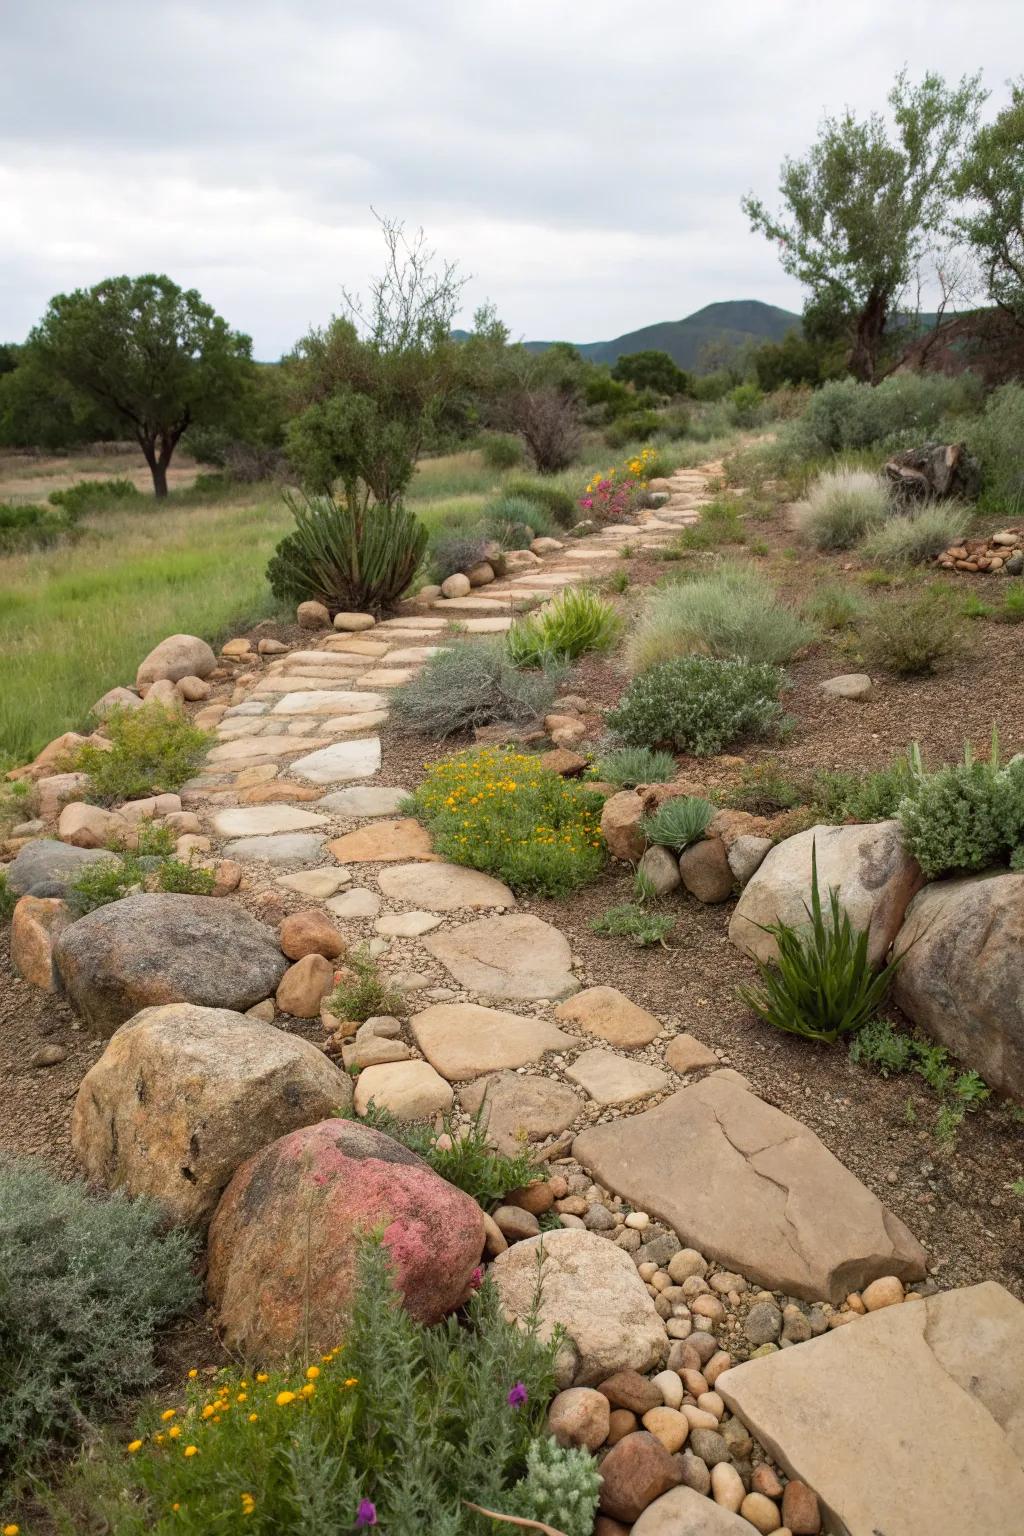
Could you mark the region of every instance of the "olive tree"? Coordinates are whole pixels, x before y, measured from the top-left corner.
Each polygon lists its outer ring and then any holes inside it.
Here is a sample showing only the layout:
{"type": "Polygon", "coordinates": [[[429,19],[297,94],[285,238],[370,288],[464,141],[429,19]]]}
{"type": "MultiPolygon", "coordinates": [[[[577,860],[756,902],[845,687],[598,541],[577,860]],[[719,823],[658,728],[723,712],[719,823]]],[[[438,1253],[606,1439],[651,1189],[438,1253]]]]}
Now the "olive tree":
{"type": "Polygon", "coordinates": [[[893,128],[877,112],[860,121],[848,108],[840,117],[825,116],[817,140],[802,158],[784,160],[780,175],[781,212],[772,214],[752,193],[741,202],[753,228],[778,244],[783,269],[811,290],[808,308],[819,332],[824,321],[846,332],[849,349],[848,366],[853,376],[869,382],[875,378],[888,321],[932,240],[947,226],[964,144],[974,130],[983,98],[979,76],[966,76],[953,88],[932,72],[914,86],[901,71],[888,96],[893,128]]]}
{"type": "Polygon", "coordinates": [[[958,177],[958,192],[972,205],[957,221],[957,227],[978,261],[990,298],[1020,326],[1024,328],[1024,79],[1011,83],[1011,100],[992,123],[979,130],[965,157],[958,177]]]}
{"type": "Polygon", "coordinates": [[[178,442],[192,424],[216,425],[228,418],[243,391],[252,368],[250,338],[234,331],[195,290],[182,290],[165,275],[108,278],[93,287],[54,297],[40,323],[32,330],[26,347],[53,381],[93,404],[118,430],[128,429],[138,442],[152,474],[155,496],[167,496],[167,470],[178,442]]]}

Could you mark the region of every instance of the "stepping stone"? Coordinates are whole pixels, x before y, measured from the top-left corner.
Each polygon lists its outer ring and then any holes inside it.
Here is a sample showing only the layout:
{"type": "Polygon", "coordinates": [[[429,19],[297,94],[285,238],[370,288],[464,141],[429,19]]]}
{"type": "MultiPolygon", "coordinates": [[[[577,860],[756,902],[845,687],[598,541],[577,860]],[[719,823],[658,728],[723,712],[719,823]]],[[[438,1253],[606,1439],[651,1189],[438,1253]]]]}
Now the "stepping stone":
{"type": "Polygon", "coordinates": [[[256,836],[240,838],[225,844],[223,850],[224,857],[244,862],[263,861],[276,864],[318,860],[323,856],[324,843],[322,838],[310,833],[295,832],[264,836],[256,836]]]}
{"type": "Polygon", "coordinates": [[[233,808],[217,812],[212,819],[213,830],[221,837],[243,837],[296,831],[326,825],[329,819],[317,813],[302,810],[287,804],[268,804],[244,808],[233,808]]]}
{"type": "Polygon", "coordinates": [[[393,650],[388,654],[386,666],[391,667],[396,665],[403,666],[422,664],[430,657],[450,648],[448,647],[433,645],[410,647],[393,650]]]}
{"type": "Polygon", "coordinates": [[[360,687],[373,688],[396,689],[411,681],[416,674],[416,668],[393,668],[389,671],[385,668],[371,670],[365,673],[360,680],[360,687]]]}
{"type": "Polygon", "coordinates": [[[687,1032],[673,1038],[665,1048],[664,1059],[667,1066],[681,1075],[708,1066],[719,1067],[719,1061],[715,1053],[687,1032]]]}
{"type": "Polygon", "coordinates": [[[829,1152],[809,1128],[758,1098],[731,1075],[718,1070],[641,1115],[584,1131],[574,1142],[573,1154],[597,1181],[673,1228],[683,1243],[760,1284],[799,1297],[837,1302],[874,1279],[890,1273],[908,1281],[925,1275],[925,1254],[909,1230],[829,1152]]]}
{"type": "Polygon", "coordinates": [[[634,1049],[648,1045],[661,1031],[661,1024],[655,1017],[633,1003],[618,990],[611,987],[593,987],[585,990],[559,1005],[555,1011],[556,1019],[576,1024],[588,1033],[598,1036],[612,1045],[624,1049],[634,1049]]]}
{"type": "MultiPolygon", "coordinates": [[[[302,671],[308,668],[341,668],[361,665],[362,661],[359,655],[350,657],[336,655],[329,650],[319,650],[291,652],[285,657],[271,664],[268,670],[269,676],[279,672],[302,671]]],[[[376,655],[378,651],[372,651],[370,655],[376,655]]]]}
{"type": "Polygon", "coordinates": [[[442,918],[432,913],[421,911],[399,914],[387,914],[377,920],[375,927],[376,932],[387,937],[415,938],[431,931],[440,926],[442,918]]]}
{"type": "Polygon", "coordinates": [[[468,990],[499,999],[558,999],[577,991],[580,985],[569,969],[572,957],[569,943],[560,931],[529,913],[487,917],[426,939],[423,946],[449,970],[459,984],[468,990]]]}
{"type": "Polygon", "coordinates": [[[596,1103],[613,1105],[627,1103],[650,1096],[668,1086],[670,1079],[662,1070],[644,1063],[632,1061],[600,1048],[594,1048],[582,1053],[566,1071],[566,1075],[581,1086],[596,1103]]]}
{"type": "Polygon", "coordinates": [[[448,1080],[454,1082],[466,1081],[492,1071],[514,1068],[538,1061],[546,1052],[571,1048],[573,1039],[545,1020],[519,1016],[470,1003],[436,1004],[411,1018],[410,1025],[417,1045],[434,1067],[448,1080]]]}
{"type": "Polygon", "coordinates": [[[214,765],[230,764],[243,767],[253,763],[286,756],[302,750],[303,743],[284,734],[276,734],[236,741],[228,741],[213,748],[207,755],[207,763],[214,765]]]}
{"type": "Polygon", "coordinates": [[[355,1085],[354,1102],[357,1113],[364,1117],[371,1102],[388,1110],[401,1121],[417,1121],[450,1109],[454,1099],[453,1088],[425,1061],[408,1061],[371,1066],[360,1072],[355,1085]]]}
{"type": "Polygon", "coordinates": [[[240,716],[258,716],[266,713],[269,708],[269,704],[252,701],[230,707],[225,712],[224,718],[228,719],[240,716]]]}
{"type": "Polygon", "coordinates": [[[384,724],[388,717],[388,711],[384,709],[367,713],[359,713],[322,721],[317,719],[316,728],[321,734],[333,736],[343,734],[353,734],[373,730],[384,724]]]}
{"type": "Polygon", "coordinates": [[[318,715],[335,716],[363,713],[384,707],[385,701],[380,697],[352,691],[314,689],[307,691],[287,693],[273,708],[272,715],[318,715]]]}
{"type": "Polygon", "coordinates": [[[567,1085],[555,1079],[512,1072],[503,1072],[463,1084],[458,1091],[462,1107],[471,1115],[481,1114],[490,1140],[499,1152],[514,1155],[522,1150],[523,1139],[536,1142],[565,1131],[583,1110],[583,1100],[567,1085]]]}
{"type": "Polygon", "coordinates": [[[465,630],[469,633],[497,633],[507,631],[512,627],[513,621],[511,615],[500,618],[472,618],[465,621],[465,630]]]}
{"type": "Polygon", "coordinates": [[[259,735],[266,730],[267,722],[261,718],[248,716],[230,720],[226,720],[216,726],[216,734],[219,740],[234,740],[242,737],[259,735]]]}
{"type": "Polygon", "coordinates": [[[307,781],[318,784],[341,783],[370,776],[379,770],[381,762],[380,738],[372,737],[364,740],[334,743],[294,761],[290,766],[290,770],[307,781]]]}
{"type": "Polygon", "coordinates": [[[324,809],[334,814],[356,818],[392,815],[399,810],[409,791],[399,787],[367,786],[360,785],[343,789],[322,797],[318,803],[324,809]]]}
{"type": "Polygon", "coordinates": [[[364,888],[355,888],[326,902],[327,909],[337,917],[368,919],[377,917],[382,904],[381,900],[376,894],[364,888]]]}
{"type": "Polygon", "coordinates": [[[402,865],[379,872],[378,883],[386,895],[393,900],[412,903],[434,912],[445,912],[467,909],[510,908],[516,905],[515,895],[504,883],[479,871],[438,861],[430,864],[423,863],[402,865]]]}
{"type": "Polygon", "coordinates": [[[445,620],[423,616],[406,616],[383,621],[377,626],[378,630],[414,631],[428,634],[445,629],[445,620]]]}
{"type": "Polygon", "coordinates": [[[505,605],[494,599],[485,597],[466,596],[459,598],[444,599],[430,604],[431,610],[447,612],[452,615],[471,614],[493,615],[499,613],[505,605]]]}
{"type": "Polygon", "coordinates": [[[346,834],[329,844],[331,853],[340,863],[363,862],[380,862],[413,859],[433,860],[439,857],[433,852],[429,832],[413,817],[390,821],[379,821],[346,834]]]}
{"type": "Polygon", "coordinates": [[[275,884],[313,899],[323,900],[331,896],[342,887],[351,881],[351,872],[346,869],[326,867],[276,877],[275,884]]]}
{"type": "Polygon", "coordinates": [[[742,1364],[719,1376],[714,1387],[788,1473],[817,1491],[827,1527],[857,1536],[945,1536],[954,1532],[1019,1533],[1024,1512],[1024,1305],[992,1281],[883,1309],[802,1345],[742,1364]]]}
{"type": "Polygon", "coordinates": [[[379,658],[388,653],[390,647],[387,642],[347,636],[339,636],[326,641],[323,652],[314,653],[336,655],[342,653],[364,658],[379,658]]]}

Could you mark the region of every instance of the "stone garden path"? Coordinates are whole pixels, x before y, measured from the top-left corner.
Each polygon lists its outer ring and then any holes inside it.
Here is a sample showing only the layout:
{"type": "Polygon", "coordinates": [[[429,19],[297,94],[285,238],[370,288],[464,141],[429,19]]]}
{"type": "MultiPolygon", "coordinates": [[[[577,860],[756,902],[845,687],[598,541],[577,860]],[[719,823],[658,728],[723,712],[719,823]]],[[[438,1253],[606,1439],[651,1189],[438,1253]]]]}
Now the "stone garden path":
{"type": "MultiPolygon", "coordinates": [[[[515,1148],[517,1133],[570,1150],[590,1180],[740,1276],[791,1298],[838,1303],[882,1275],[912,1282],[925,1276],[925,1255],[909,1230],[800,1123],[759,1099],[740,1075],[721,1066],[712,1046],[669,1027],[613,988],[583,986],[580,963],[560,930],[525,911],[501,881],[437,859],[420,824],[401,815],[402,795],[415,784],[395,785],[378,736],[393,689],[409,679],[459,623],[466,640],[508,630],[517,604],[614,570],[620,546],[655,547],[695,520],[707,496],[708,469],[674,474],[668,501],[639,526],[614,527],[566,544],[541,564],[457,599],[435,601],[361,632],[315,635],[308,648],[263,658],[264,667],[241,673],[232,703],[221,711],[205,774],[188,788],[187,804],[202,815],[223,856],[244,865],[248,898],[270,910],[321,907],[338,920],[349,943],[366,943],[408,998],[405,1036],[346,1043],[345,1062],[361,1068],[354,1093],[357,1110],[373,1100],[410,1119],[456,1108],[473,1115],[487,1097],[491,1132],[500,1147],[515,1148]]],[[[904,1435],[918,1379],[929,1392],[938,1382],[960,1439],[953,1463],[963,1477],[964,1453],[997,1469],[1006,1498],[1021,1496],[1024,1475],[1005,1445],[1024,1458],[1024,1405],[1019,1404],[1024,1329],[1015,1313],[1017,1388],[1008,1389],[1006,1363],[969,1361],[949,1335],[929,1349],[909,1317],[888,1352],[869,1356],[864,1377],[850,1337],[841,1363],[815,1365],[801,1348],[770,1356],[738,1402],[783,1464],[800,1466],[823,1403],[832,1415],[812,1471],[825,1503],[841,1507],[869,1467],[892,1463],[884,1434],[904,1435]],[[836,1403],[834,1369],[857,1389],[836,1403]],[[860,1445],[846,1466],[838,1452],[844,1443],[860,1445]],[[985,1379],[981,1389],[966,1385],[975,1365],[985,1379]],[[778,1364],[793,1378],[774,1391],[778,1364]]],[[[883,1501],[894,1513],[888,1533],[925,1531],[897,1514],[910,1482],[923,1485],[929,1536],[953,1529],[941,1507],[951,1484],[927,1412],[918,1438],[932,1438],[926,1464],[906,1445],[883,1501]]],[[[922,1328],[935,1299],[893,1311],[918,1314],[922,1328]]],[[[972,1302],[960,1308],[970,1329],[972,1302]]],[[[1001,1494],[990,1511],[1005,1516],[1001,1494]]]]}

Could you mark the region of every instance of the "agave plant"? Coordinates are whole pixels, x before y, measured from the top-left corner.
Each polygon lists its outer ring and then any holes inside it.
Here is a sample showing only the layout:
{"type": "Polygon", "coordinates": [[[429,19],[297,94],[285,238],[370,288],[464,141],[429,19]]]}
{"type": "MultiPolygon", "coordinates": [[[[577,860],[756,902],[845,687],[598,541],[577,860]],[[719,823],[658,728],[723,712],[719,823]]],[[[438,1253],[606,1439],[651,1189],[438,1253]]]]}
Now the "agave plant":
{"type": "Polygon", "coordinates": [[[284,498],[295,520],[296,530],[279,544],[266,572],[273,592],[283,600],[315,598],[324,602],[332,612],[351,608],[378,613],[392,607],[408,588],[423,557],[428,535],[426,527],[400,503],[373,505],[351,498],[339,503],[329,494],[298,498],[287,492],[284,498]]]}

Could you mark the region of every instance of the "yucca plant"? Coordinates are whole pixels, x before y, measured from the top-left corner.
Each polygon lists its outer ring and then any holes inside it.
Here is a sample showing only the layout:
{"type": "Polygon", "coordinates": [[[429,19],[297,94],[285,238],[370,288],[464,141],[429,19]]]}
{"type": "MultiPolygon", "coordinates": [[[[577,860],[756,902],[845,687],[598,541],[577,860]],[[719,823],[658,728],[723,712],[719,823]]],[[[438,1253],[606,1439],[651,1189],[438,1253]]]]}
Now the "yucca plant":
{"type": "Polygon", "coordinates": [[[778,1029],[818,1042],[832,1044],[841,1036],[861,1028],[874,1016],[886,994],[900,959],[894,959],[876,974],[868,961],[868,931],[855,931],[847,911],[840,904],[838,887],[828,888],[829,914],[825,916],[818,884],[816,844],[812,842],[812,891],[808,925],[758,925],[775,939],[779,956],[774,964],[757,961],[762,984],[760,989],[740,987],[737,995],[764,1020],[778,1029]]]}
{"type": "Polygon", "coordinates": [[[284,602],[315,598],[324,602],[332,612],[351,609],[378,613],[393,606],[411,583],[424,554],[428,535],[426,527],[401,503],[373,505],[366,496],[348,496],[343,503],[326,494],[298,498],[287,492],[284,498],[297,524],[294,532],[282,540],[268,566],[267,578],[275,595],[284,602]]]}
{"type": "Polygon", "coordinates": [[[650,842],[681,852],[691,844],[703,838],[707,828],[714,814],[714,808],[708,800],[698,796],[682,796],[668,800],[662,804],[653,815],[642,820],[642,829],[650,842]]]}
{"type": "Polygon", "coordinates": [[[510,630],[507,639],[508,654],[516,666],[539,666],[553,660],[571,660],[591,651],[606,651],[613,646],[621,633],[622,621],[611,604],[586,587],[570,587],[552,600],[543,611],[520,621],[510,630]]]}

